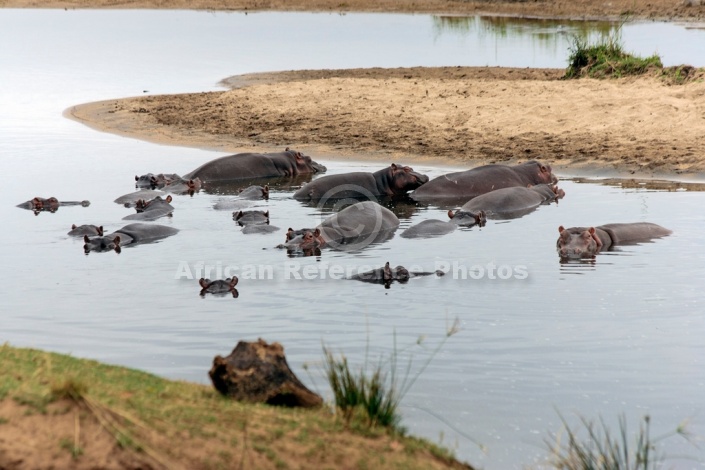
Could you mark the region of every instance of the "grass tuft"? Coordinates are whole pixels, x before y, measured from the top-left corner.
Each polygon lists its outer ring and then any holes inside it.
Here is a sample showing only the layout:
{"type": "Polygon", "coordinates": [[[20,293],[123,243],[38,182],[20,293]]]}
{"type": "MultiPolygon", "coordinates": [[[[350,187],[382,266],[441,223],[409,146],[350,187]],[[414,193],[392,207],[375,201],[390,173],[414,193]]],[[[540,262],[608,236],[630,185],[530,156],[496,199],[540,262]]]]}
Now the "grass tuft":
{"type": "Polygon", "coordinates": [[[634,441],[630,441],[625,417],[622,414],[619,418],[619,431],[617,436],[613,436],[604,420],[600,419],[599,425],[580,416],[580,420],[586,437],[581,438],[577,431],[571,430],[562,415],[561,418],[567,439],[564,443],[559,434],[555,439],[555,443],[550,440],[545,441],[552,453],[551,464],[555,469],[568,470],[647,470],[659,468],[665,458],[657,452],[657,443],[677,434],[687,439],[689,438],[684,426],[680,426],[672,433],[653,439],[650,434],[650,417],[646,415],[640,425],[634,441]]]}
{"type": "MultiPolygon", "coordinates": [[[[410,376],[412,360],[410,356],[406,369],[405,375],[400,383],[396,373],[399,355],[394,334],[394,350],[387,361],[381,359],[369,370],[367,359],[358,372],[353,372],[346,357],[342,354],[337,358],[327,347],[323,347],[325,358],[324,368],[333,394],[336,407],[341,411],[347,425],[351,425],[351,420],[360,412],[366,417],[368,427],[373,428],[378,426],[386,428],[403,435],[405,431],[401,426],[401,416],[398,410],[401,401],[410,388],[448,339],[459,331],[457,318],[452,326],[446,330],[446,335],[414,376],[410,376]]],[[[423,342],[421,337],[415,344],[419,345],[423,342]]]]}

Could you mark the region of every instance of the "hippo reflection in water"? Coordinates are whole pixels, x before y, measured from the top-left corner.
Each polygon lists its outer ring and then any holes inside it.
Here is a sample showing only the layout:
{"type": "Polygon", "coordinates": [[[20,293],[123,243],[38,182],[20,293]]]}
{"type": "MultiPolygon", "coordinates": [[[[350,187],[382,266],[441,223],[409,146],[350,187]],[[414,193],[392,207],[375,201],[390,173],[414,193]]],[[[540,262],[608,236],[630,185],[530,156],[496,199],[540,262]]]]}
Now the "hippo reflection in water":
{"type": "Polygon", "coordinates": [[[283,152],[262,154],[256,153],[243,153],[221,157],[206,163],[184,176],[184,179],[193,179],[198,178],[206,184],[212,182],[285,176],[290,177],[306,174],[322,173],[326,171],[326,167],[319,164],[300,152],[287,149],[283,152]]]}
{"type": "Polygon", "coordinates": [[[362,200],[376,200],[380,196],[387,196],[391,197],[405,195],[409,192],[418,188],[429,180],[427,176],[416,172],[410,167],[393,164],[388,167],[373,173],[367,172],[356,172],[334,175],[323,176],[308,183],[294,193],[293,197],[298,200],[311,201],[343,199],[348,198],[362,200]]]}
{"type": "Polygon", "coordinates": [[[594,227],[573,227],[569,228],[559,227],[559,237],[557,241],[558,253],[562,259],[575,259],[593,257],[599,252],[608,250],[617,245],[634,244],[669,235],[672,231],[656,224],[644,222],[637,223],[620,223],[610,224],[594,227]]]}
{"type": "Polygon", "coordinates": [[[113,251],[120,253],[123,246],[139,244],[140,243],[148,243],[156,241],[178,233],[178,229],[166,226],[141,223],[132,223],[108,235],[94,237],[84,236],[84,251],[87,255],[90,251],[101,252],[113,251]]]}
{"type": "Polygon", "coordinates": [[[530,161],[522,164],[511,166],[493,164],[477,167],[466,171],[450,173],[435,178],[411,193],[413,199],[420,202],[457,201],[466,202],[473,198],[497,189],[512,187],[527,187],[527,185],[550,184],[557,184],[557,178],[553,174],[550,166],[536,161],[530,161]]]}
{"type": "Polygon", "coordinates": [[[340,250],[350,251],[362,249],[371,244],[387,240],[392,237],[400,222],[394,213],[375,202],[369,201],[363,201],[351,205],[326,219],[314,229],[306,229],[295,231],[289,228],[285,245],[279,245],[280,248],[286,248],[289,254],[301,254],[308,256],[319,254],[321,248],[328,247],[340,250]]]}

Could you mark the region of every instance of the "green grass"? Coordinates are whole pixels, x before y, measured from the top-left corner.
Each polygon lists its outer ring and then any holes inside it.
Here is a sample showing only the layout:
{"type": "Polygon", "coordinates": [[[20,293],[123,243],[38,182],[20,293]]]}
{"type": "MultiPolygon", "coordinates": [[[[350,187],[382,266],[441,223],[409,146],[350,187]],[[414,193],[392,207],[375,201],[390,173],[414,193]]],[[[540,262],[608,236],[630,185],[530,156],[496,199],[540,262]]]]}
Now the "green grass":
{"type": "MultiPolygon", "coordinates": [[[[76,430],[71,435],[55,436],[54,449],[64,449],[75,459],[85,459],[90,449],[89,435],[82,432],[85,419],[95,419],[100,427],[110,434],[118,447],[140,456],[156,468],[175,468],[176,461],[186,468],[204,468],[209,458],[223,462],[223,455],[229,456],[230,462],[246,462],[254,468],[283,469],[289,467],[322,468],[331,467],[333,462],[355,460],[357,455],[367,455],[372,466],[379,467],[381,461],[389,462],[392,468],[460,468],[462,463],[438,459],[438,447],[422,439],[407,438],[383,431],[370,434],[345,425],[325,408],[306,410],[242,403],[222,396],[212,386],[164,379],[144,372],[32,349],[17,348],[0,344],[0,396],[24,407],[19,412],[49,419],[77,419],[76,430]],[[392,440],[402,446],[403,452],[385,450],[392,440]],[[208,455],[202,455],[204,446],[208,447],[208,455]]],[[[0,421],[6,433],[8,425],[17,430],[23,416],[14,416],[10,421],[6,414],[0,421]]]]}
{"type": "Polygon", "coordinates": [[[655,54],[649,57],[644,58],[633,55],[625,51],[617,33],[595,44],[591,44],[584,38],[573,36],[569,52],[568,66],[564,78],[578,78],[582,77],[603,78],[618,78],[644,74],[650,71],[663,69],[663,65],[659,56],[655,54]]]}

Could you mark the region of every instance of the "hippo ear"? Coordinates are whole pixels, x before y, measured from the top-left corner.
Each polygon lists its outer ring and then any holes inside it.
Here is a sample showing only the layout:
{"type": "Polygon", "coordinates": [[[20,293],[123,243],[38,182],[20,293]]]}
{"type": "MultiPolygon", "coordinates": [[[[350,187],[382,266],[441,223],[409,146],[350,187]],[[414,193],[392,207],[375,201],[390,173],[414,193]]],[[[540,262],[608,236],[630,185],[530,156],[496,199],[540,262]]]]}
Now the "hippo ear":
{"type": "Polygon", "coordinates": [[[265,217],[269,218],[269,211],[266,211],[264,214],[265,217]]]}
{"type": "Polygon", "coordinates": [[[602,247],[603,245],[602,241],[597,234],[595,228],[591,226],[588,230],[592,238],[596,243],[598,248],[602,247]]]}
{"type": "Polygon", "coordinates": [[[90,240],[88,236],[89,235],[84,235],[84,243],[86,243],[86,244],[90,242],[90,240]]]}
{"type": "Polygon", "coordinates": [[[120,236],[115,236],[113,240],[113,241],[117,248],[118,245],[119,247],[120,241],[121,241],[120,236]]]}
{"type": "Polygon", "coordinates": [[[565,230],[564,226],[560,225],[558,229],[559,233],[561,233],[565,230]]]}
{"type": "Polygon", "coordinates": [[[452,210],[448,210],[448,217],[451,219],[453,219],[455,215],[452,210]]]}
{"type": "Polygon", "coordinates": [[[139,180],[139,176],[135,175],[135,181],[138,181],[139,180]]]}
{"type": "Polygon", "coordinates": [[[313,233],[315,237],[319,237],[321,234],[321,232],[319,228],[316,228],[313,233]]]}
{"type": "Polygon", "coordinates": [[[103,236],[104,232],[103,226],[99,226],[98,228],[97,226],[97,231],[99,236],[103,236]]]}
{"type": "Polygon", "coordinates": [[[287,147],[285,148],[285,152],[287,152],[291,150],[289,149],[291,148],[287,147]]]}
{"type": "Polygon", "coordinates": [[[166,202],[168,203],[172,202],[173,199],[171,195],[168,195],[166,198],[166,202]]]}
{"type": "Polygon", "coordinates": [[[392,163],[391,166],[392,170],[396,170],[395,171],[398,169],[398,165],[396,163],[392,163]]]}
{"type": "Polygon", "coordinates": [[[231,288],[235,287],[238,283],[239,279],[235,276],[233,275],[232,279],[230,281],[230,286],[231,288]]]}
{"type": "Polygon", "coordinates": [[[73,223],[71,229],[73,230],[77,228],[78,227],[74,224],[73,223]]]}
{"type": "Polygon", "coordinates": [[[391,281],[393,278],[392,272],[390,267],[390,263],[387,261],[384,267],[383,272],[383,278],[385,282],[385,283],[391,281]]]}
{"type": "Polygon", "coordinates": [[[235,220],[239,220],[243,215],[243,213],[244,212],[240,211],[236,214],[235,215],[235,220]]]}
{"type": "Polygon", "coordinates": [[[208,284],[205,278],[200,278],[199,283],[200,286],[204,289],[208,287],[208,284]]]}
{"type": "Polygon", "coordinates": [[[116,245],[114,249],[114,251],[118,254],[122,253],[121,252],[121,247],[118,245],[116,245]]]}

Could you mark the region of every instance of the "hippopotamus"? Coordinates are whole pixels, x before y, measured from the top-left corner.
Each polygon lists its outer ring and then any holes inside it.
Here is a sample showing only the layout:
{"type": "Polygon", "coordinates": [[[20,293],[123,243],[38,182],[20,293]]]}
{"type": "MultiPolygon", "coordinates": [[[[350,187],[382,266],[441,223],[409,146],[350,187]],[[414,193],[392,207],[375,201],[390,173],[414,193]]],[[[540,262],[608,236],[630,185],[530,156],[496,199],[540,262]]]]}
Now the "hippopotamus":
{"type": "Polygon", "coordinates": [[[595,227],[573,227],[569,228],[559,227],[559,237],[557,241],[557,248],[561,258],[578,258],[593,257],[599,252],[608,250],[616,245],[627,244],[634,244],[669,235],[672,231],[656,224],[644,222],[636,223],[620,223],[608,224],[595,227]]]}
{"type": "Polygon", "coordinates": [[[486,218],[501,219],[518,218],[535,210],[539,205],[565,197],[565,192],[554,185],[541,184],[524,187],[511,187],[494,190],[471,199],[455,212],[449,210],[448,215],[451,220],[459,225],[472,225],[476,224],[485,225],[486,218]]]}
{"type": "Polygon", "coordinates": [[[135,187],[142,189],[160,189],[175,181],[182,179],[178,174],[165,174],[161,173],[157,175],[150,173],[140,176],[135,175],[135,187]]]}
{"type": "Polygon", "coordinates": [[[137,213],[129,215],[123,218],[123,220],[139,220],[152,221],[165,216],[171,216],[175,208],[169,203],[173,200],[171,194],[164,199],[160,196],[148,201],[142,200],[138,200],[135,204],[135,208],[137,213]]]}
{"type": "Polygon", "coordinates": [[[540,184],[523,187],[513,187],[497,189],[473,198],[461,207],[460,212],[468,212],[476,214],[482,212],[490,219],[506,219],[517,218],[532,212],[540,205],[561,199],[565,196],[565,192],[556,185],[540,184]]]}
{"type": "Polygon", "coordinates": [[[476,213],[467,211],[465,212],[459,211],[455,214],[449,209],[448,214],[450,221],[443,221],[436,219],[430,219],[422,221],[404,230],[400,235],[403,238],[429,238],[443,236],[456,230],[459,226],[470,227],[477,225],[481,227],[485,227],[486,221],[484,212],[480,211],[476,213]]]}
{"type": "Polygon", "coordinates": [[[163,190],[169,192],[176,194],[185,194],[192,195],[200,190],[202,186],[202,181],[198,178],[188,179],[178,178],[163,187],[163,190]]]}
{"type": "Polygon", "coordinates": [[[382,284],[388,289],[394,281],[401,283],[409,282],[409,278],[432,275],[443,276],[445,273],[439,270],[432,272],[411,272],[401,265],[392,269],[387,261],[384,267],[353,275],[348,279],[371,283],[382,284]]]}
{"type": "Polygon", "coordinates": [[[148,243],[156,241],[178,233],[178,229],[167,226],[141,223],[134,223],[125,226],[118,230],[108,235],[94,237],[84,236],[84,250],[87,255],[90,251],[103,252],[115,250],[119,254],[123,246],[133,245],[141,243],[148,243]]]}
{"type": "Polygon", "coordinates": [[[232,278],[228,278],[224,280],[218,280],[212,281],[209,279],[202,278],[199,280],[199,284],[202,288],[199,295],[205,297],[206,293],[222,296],[231,293],[234,298],[236,298],[240,295],[235,287],[238,282],[238,278],[234,275],[232,278]]]}
{"type": "Polygon", "coordinates": [[[244,211],[233,212],[233,218],[240,226],[257,225],[269,225],[269,211],[264,211],[254,210],[252,211],[244,211]]]}
{"type": "Polygon", "coordinates": [[[321,173],[326,171],[326,167],[315,162],[310,157],[298,152],[287,148],[284,152],[263,154],[255,153],[243,153],[221,157],[204,164],[184,176],[184,179],[193,179],[198,178],[206,184],[211,182],[283,176],[290,177],[303,174],[321,173]]]}
{"type": "Polygon", "coordinates": [[[86,200],[82,201],[60,201],[55,197],[44,198],[36,197],[32,199],[17,205],[17,207],[34,211],[35,215],[42,211],[54,212],[59,209],[60,206],[74,206],[79,205],[85,207],[89,207],[90,202],[86,200]]]}
{"type": "Polygon", "coordinates": [[[372,173],[368,172],[356,172],[343,174],[323,176],[308,183],[294,193],[293,197],[298,200],[312,201],[341,199],[348,198],[363,200],[375,200],[380,196],[387,196],[391,197],[405,195],[409,192],[418,188],[429,180],[428,176],[415,172],[411,167],[394,164],[388,167],[372,173]]]}
{"type": "Polygon", "coordinates": [[[388,209],[372,201],[363,201],[351,205],[326,219],[314,229],[304,229],[297,232],[291,229],[287,233],[287,242],[279,247],[287,249],[290,254],[301,252],[305,255],[309,255],[324,247],[329,247],[348,251],[364,248],[370,244],[382,241],[390,238],[398,227],[400,222],[396,215],[388,209]]]}
{"type": "Polygon", "coordinates": [[[140,190],[126,194],[115,199],[114,201],[115,203],[125,205],[125,207],[132,207],[140,200],[150,200],[160,196],[166,197],[168,194],[162,191],[142,189],[140,190]]]}
{"type": "Polygon", "coordinates": [[[238,195],[241,199],[256,200],[260,199],[269,200],[269,186],[267,185],[261,186],[257,185],[253,185],[246,188],[241,191],[238,195]]]}
{"type": "Polygon", "coordinates": [[[536,161],[530,161],[519,165],[509,166],[496,164],[486,165],[464,171],[451,173],[437,177],[422,186],[411,193],[413,199],[420,202],[457,201],[466,202],[473,198],[497,189],[509,187],[524,187],[528,185],[549,184],[557,184],[557,178],[553,174],[550,166],[536,161]]]}
{"type": "Polygon", "coordinates": [[[103,236],[103,226],[98,226],[89,224],[85,224],[80,226],[73,224],[71,230],[67,234],[70,236],[75,236],[82,237],[87,235],[90,236],[103,236]]]}

